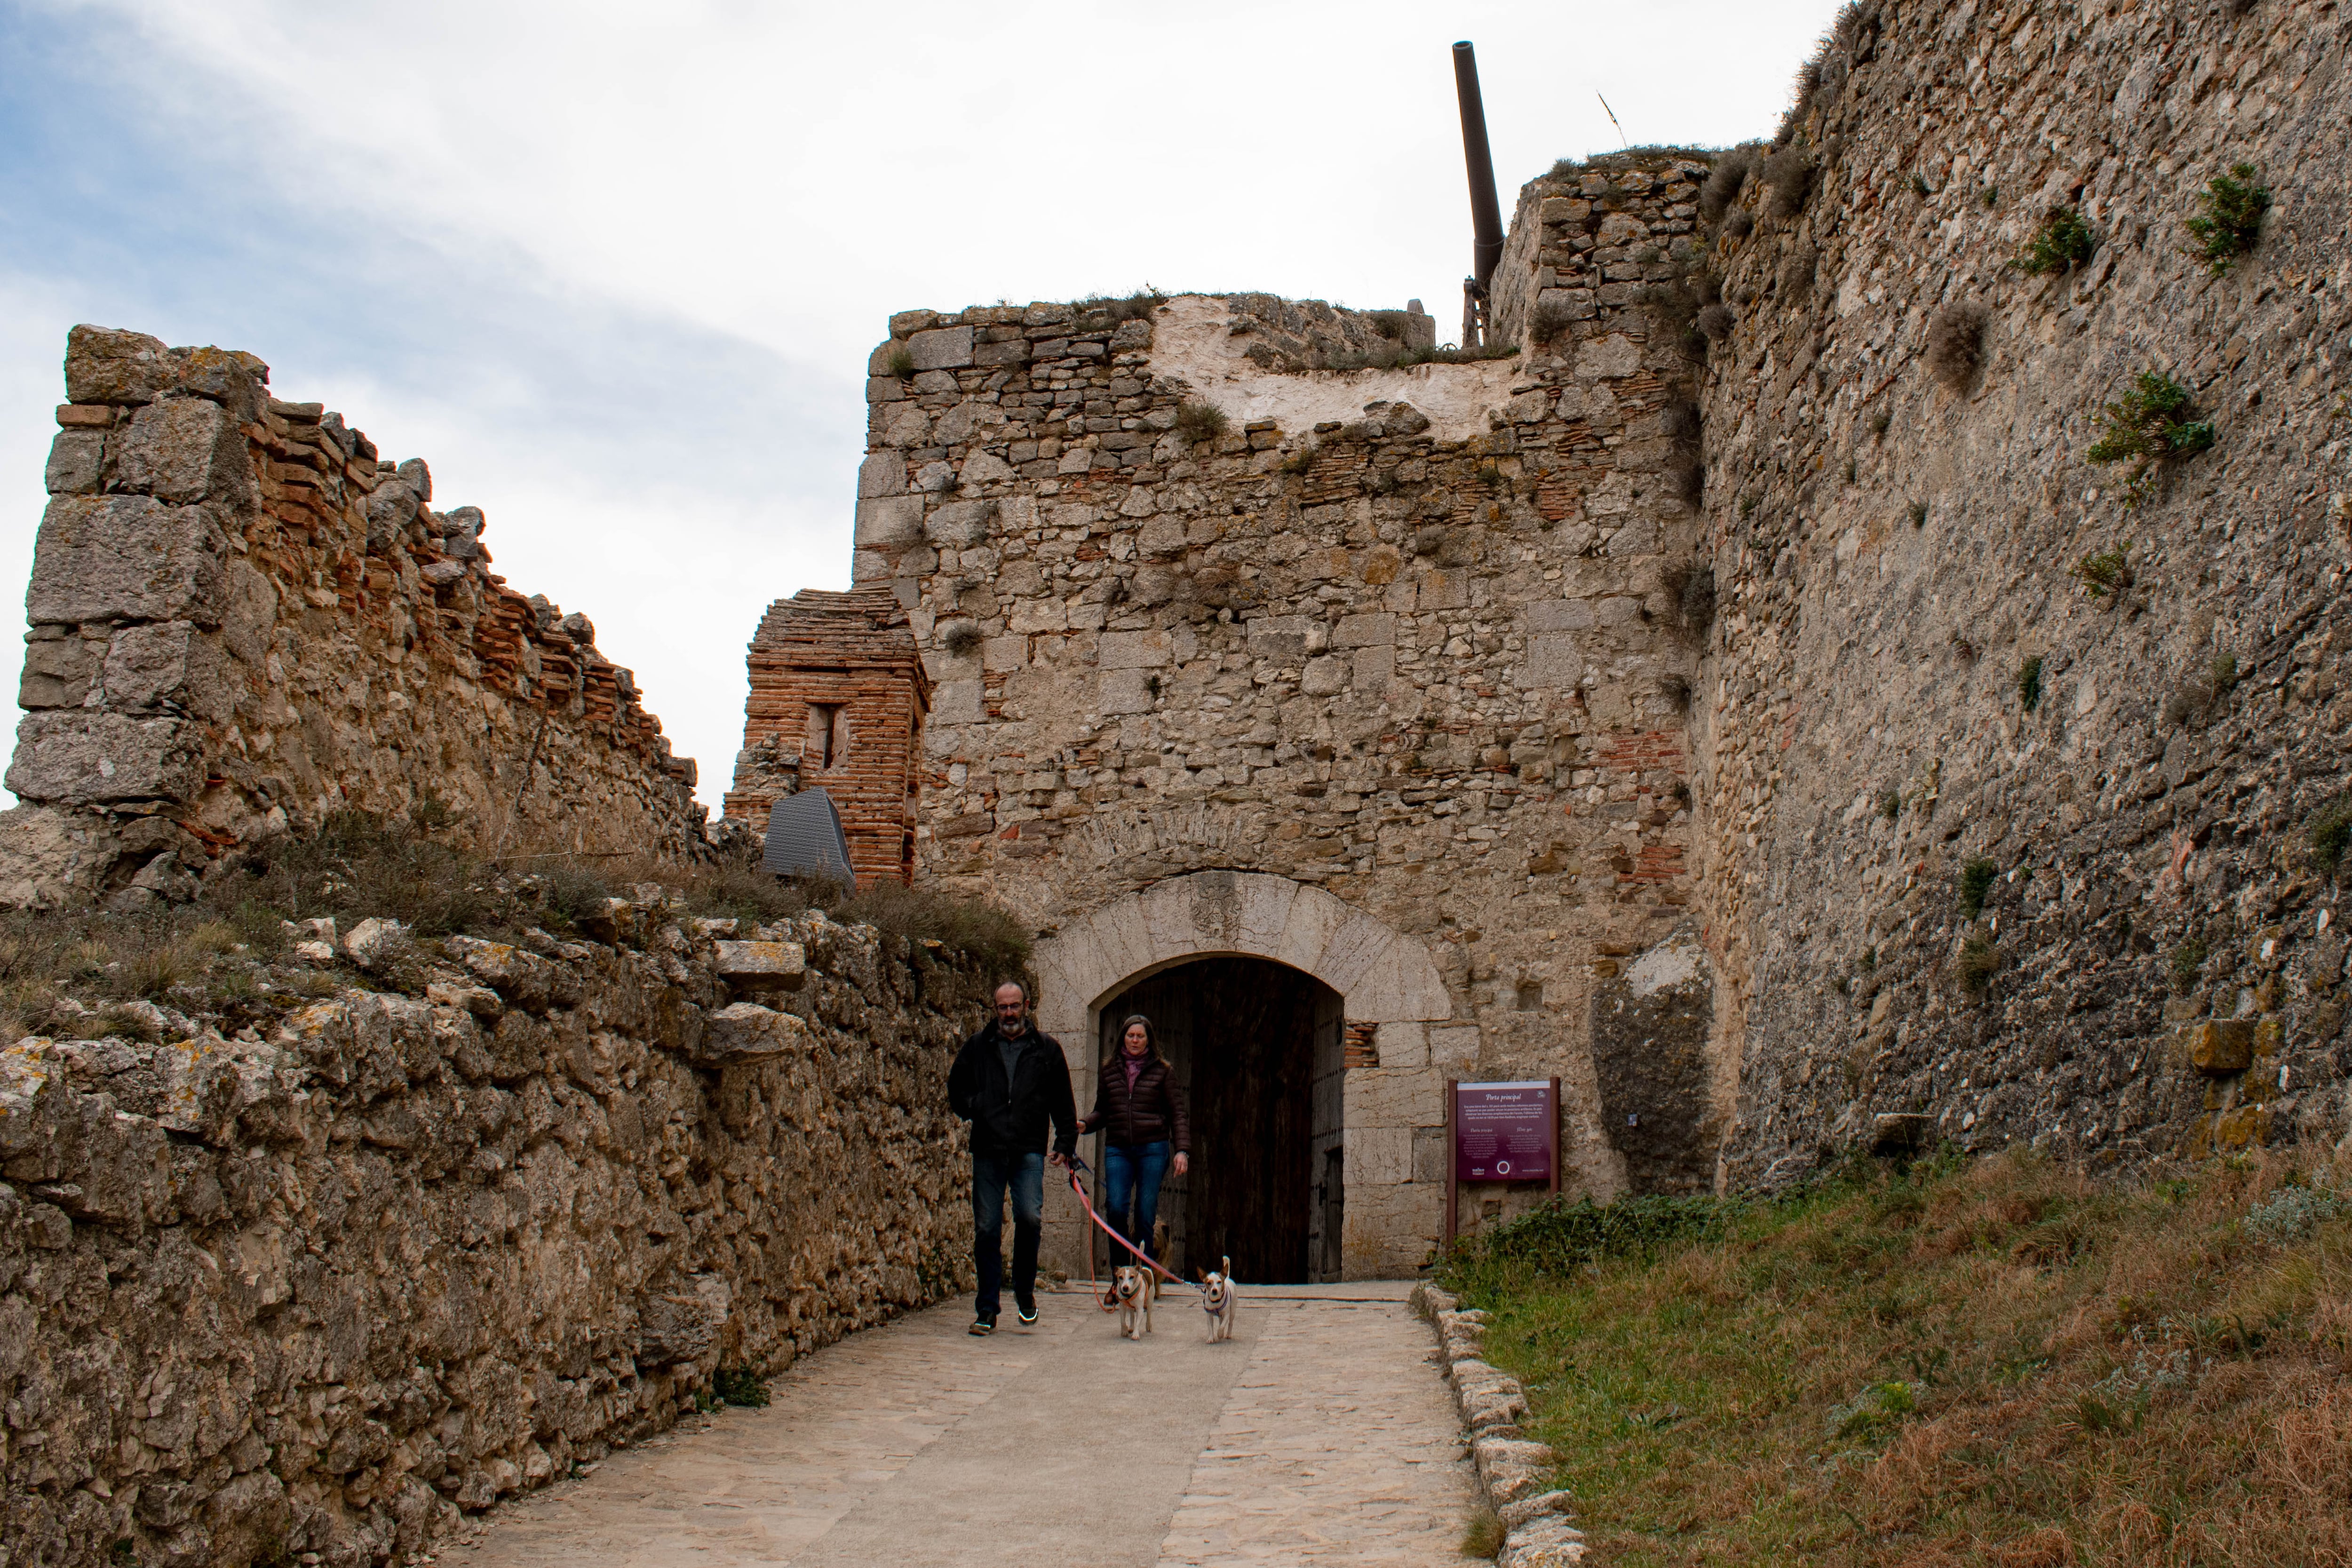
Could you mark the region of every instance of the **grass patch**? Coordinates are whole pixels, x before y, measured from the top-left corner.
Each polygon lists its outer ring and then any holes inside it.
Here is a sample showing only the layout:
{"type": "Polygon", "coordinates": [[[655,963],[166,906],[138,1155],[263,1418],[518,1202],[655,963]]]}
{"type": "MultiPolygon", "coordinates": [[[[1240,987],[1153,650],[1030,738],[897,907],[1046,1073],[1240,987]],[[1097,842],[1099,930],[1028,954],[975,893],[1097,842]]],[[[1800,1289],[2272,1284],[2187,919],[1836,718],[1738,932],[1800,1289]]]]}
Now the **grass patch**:
{"type": "Polygon", "coordinates": [[[764,1380],[753,1369],[720,1367],[714,1374],[712,1391],[719,1402],[727,1405],[743,1407],[764,1407],[770,1404],[770,1392],[764,1380]]]}
{"type": "Polygon", "coordinates": [[[2037,708],[2042,693],[2042,677],[2043,660],[2040,655],[2025,658],[2021,665],[2016,681],[2017,689],[2022,709],[2029,713],[2037,708]]]}
{"type": "Polygon", "coordinates": [[[1482,1505],[1473,1510],[1467,1519],[1458,1550],[1462,1556],[1491,1560],[1498,1555],[1506,1541],[1506,1530],[1500,1518],[1492,1509],[1482,1505]]]}
{"type": "Polygon", "coordinates": [[[1694,1232],[1550,1267],[1518,1235],[1544,1212],[1458,1248],[1443,1271],[1467,1304],[1489,1310],[1486,1355],[1525,1383],[1533,1411],[1526,1427],[1559,1457],[1544,1483],[1571,1491],[1595,1559],[1625,1568],[1742,1563],[1830,1564],[2277,1563],[2340,1561],[2352,1547],[2352,1395],[2340,1380],[2352,1330],[2352,1226],[2335,1176],[2263,1152],[2168,1181],[2113,1188],[2021,1153],[1967,1163],[1945,1153],[1900,1172],[1858,1163],[1776,1201],[1684,1200],[1715,1217],[1694,1232]]]}

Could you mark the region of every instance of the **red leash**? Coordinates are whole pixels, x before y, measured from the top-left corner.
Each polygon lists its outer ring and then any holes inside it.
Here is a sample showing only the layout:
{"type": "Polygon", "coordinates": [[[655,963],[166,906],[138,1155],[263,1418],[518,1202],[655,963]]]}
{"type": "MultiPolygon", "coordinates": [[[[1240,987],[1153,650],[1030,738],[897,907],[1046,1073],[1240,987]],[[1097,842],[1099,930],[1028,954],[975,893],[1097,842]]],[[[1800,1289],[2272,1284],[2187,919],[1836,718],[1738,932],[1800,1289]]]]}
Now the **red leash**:
{"type": "MultiPolygon", "coordinates": [[[[1086,1213],[1095,1225],[1114,1241],[1135,1256],[1141,1263],[1170,1281],[1204,1292],[1204,1287],[1189,1282],[1160,1265],[1147,1254],[1143,1253],[1101,1217],[1088,1200],[1080,1179],[1080,1173],[1087,1168],[1080,1158],[1074,1152],[1068,1156],[1068,1175],[1072,1188],[1086,1213]]],[[[1107,1311],[1117,1310],[1115,1303],[1102,1307],[1107,1311]]],[[[1090,1291],[1093,1284],[1090,1269],[1090,1291]]]]}

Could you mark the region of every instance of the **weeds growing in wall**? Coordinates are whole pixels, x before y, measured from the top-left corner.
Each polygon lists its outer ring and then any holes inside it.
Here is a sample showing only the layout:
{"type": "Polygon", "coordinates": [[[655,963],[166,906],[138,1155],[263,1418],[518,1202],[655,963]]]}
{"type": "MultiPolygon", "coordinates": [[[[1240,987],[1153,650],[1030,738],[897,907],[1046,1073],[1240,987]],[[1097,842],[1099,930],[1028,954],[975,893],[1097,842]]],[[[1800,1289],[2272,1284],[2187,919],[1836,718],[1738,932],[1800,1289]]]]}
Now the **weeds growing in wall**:
{"type": "Polygon", "coordinates": [[[1176,431],[1187,443],[1221,438],[1227,431],[1231,423],[1225,413],[1214,405],[1200,400],[1188,400],[1180,404],[1176,416],[1176,431]]]}
{"type": "Polygon", "coordinates": [[[2312,858],[2315,864],[2332,876],[2341,868],[2347,847],[2352,847],[2352,796],[2336,800],[2322,810],[2313,821],[2309,833],[2312,858]]]}
{"type": "Polygon", "coordinates": [[[2053,210],[2030,240],[2026,249],[2013,263],[2021,270],[2035,276],[2065,273],[2086,264],[2095,251],[2095,240],[2086,221],[2076,208],[2065,207],[2053,210]]]}
{"type": "Polygon", "coordinates": [[[1689,644],[1703,647],[1716,615],[1717,592],[1713,567],[1695,563],[1679,563],[1664,569],[1660,579],[1675,631],[1689,644]]]}
{"type": "Polygon", "coordinates": [[[984,635],[977,624],[969,620],[961,620],[950,624],[940,634],[940,645],[950,657],[966,658],[978,651],[985,640],[984,635]]]}
{"type": "Polygon", "coordinates": [[[2016,684],[2021,708],[2030,713],[2037,708],[2042,693],[2042,658],[2037,655],[2023,659],[2017,676],[2016,684]]]}
{"type": "Polygon", "coordinates": [[[2076,574],[2083,583],[2087,596],[2096,600],[2119,592],[2130,584],[2132,574],[2128,561],[2129,543],[2126,543],[2105,552],[2085,554],[2077,565],[2076,574]]]}
{"type": "Polygon", "coordinates": [[[1772,217],[1785,221],[1799,214],[1811,193],[1818,170],[1811,150],[1801,134],[1787,141],[1765,158],[1760,172],[1761,179],[1772,190],[1767,209],[1772,217]]]}
{"type": "Polygon", "coordinates": [[[2209,954],[2207,944],[2200,940],[2193,938],[2176,946],[2169,962],[2169,977],[2174,994],[2185,995],[2194,990],[2202,967],[2209,954]]]}
{"type": "Polygon", "coordinates": [[[2258,183],[2258,173],[2252,164],[2238,163],[2226,175],[2214,177],[2199,197],[2200,212],[2186,225],[2196,242],[2197,253],[2216,277],[2225,275],[2237,259],[2253,250],[2259,242],[2263,221],[2273,202],[2272,191],[2258,183]]]}
{"type": "Polygon", "coordinates": [[[1167,301],[1168,295],[1148,284],[1128,295],[1117,297],[1093,295],[1071,301],[1071,308],[1082,321],[1091,320],[1097,322],[1108,323],[1135,320],[1149,320],[1153,311],[1167,301]]]}
{"type": "Polygon", "coordinates": [[[1998,949],[1990,934],[1979,930],[1970,931],[1964,940],[1956,965],[1956,975],[1962,991],[1972,998],[1980,999],[1987,992],[1999,967],[2000,957],[1998,949]]]}
{"type": "Polygon", "coordinates": [[[1928,327],[1924,352],[1927,366],[1938,383],[1951,392],[1963,395],[1972,390],[1980,379],[1984,366],[1984,342],[1989,316],[1983,308],[1970,302],[1948,306],[1934,318],[1928,327]]]}
{"type": "Polygon", "coordinates": [[[1973,921],[1981,914],[1986,899],[1999,874],[1998,865],[1990,858],[1979,858],[1969,860],[1962,869],[1959,889],[1960,911],[1964,918],[1973,921]]]}
{"type": "Polygon", "coordinates": [[[1754,169],[1758,153],[1751,145],[1732,148],[1716,158],[1706,179],[1701,184],[1696,203],[1701,219],[1710,226],[1717,226],[1738,195],[1754,169]]]}
{"type": "Polygon", "coordinates": [[[2101,436],[2085,455],[2092,464],[2130,463],[2126,479],[2128,503],[2137,504],[2158,466],[2167,459],[2192,455],[2211,447],[2217,435],[2212,421],[2197,419],[2191,391],[2159,371],[2141,372],[2123,396],[2104,405],[2099,419],[2101,436]]]}

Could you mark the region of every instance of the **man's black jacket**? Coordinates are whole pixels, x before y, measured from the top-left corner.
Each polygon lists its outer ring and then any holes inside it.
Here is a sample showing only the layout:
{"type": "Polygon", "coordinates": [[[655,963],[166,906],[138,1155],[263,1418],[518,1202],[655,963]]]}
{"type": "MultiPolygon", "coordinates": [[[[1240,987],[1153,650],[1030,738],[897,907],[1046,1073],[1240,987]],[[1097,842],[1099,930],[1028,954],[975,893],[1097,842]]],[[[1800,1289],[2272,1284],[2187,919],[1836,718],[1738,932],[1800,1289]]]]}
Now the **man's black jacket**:
{"type": "Polygon", "coordinates": [[[1059,1044],[1032,1026],[1019,1037],[1013,1074],[1008,1083],[998,1026],[992,1023],[965,1043],[950,1070],[948,1092],[952,1111],[972,1124],[971,1143],[974,1152],[997,1155],[1034,1153],[1044,1150],[1051,1122],[1055,1149],[1066,1156],[1076,1151],[1076,1119],[1066,1062],[1059,1044]]]}

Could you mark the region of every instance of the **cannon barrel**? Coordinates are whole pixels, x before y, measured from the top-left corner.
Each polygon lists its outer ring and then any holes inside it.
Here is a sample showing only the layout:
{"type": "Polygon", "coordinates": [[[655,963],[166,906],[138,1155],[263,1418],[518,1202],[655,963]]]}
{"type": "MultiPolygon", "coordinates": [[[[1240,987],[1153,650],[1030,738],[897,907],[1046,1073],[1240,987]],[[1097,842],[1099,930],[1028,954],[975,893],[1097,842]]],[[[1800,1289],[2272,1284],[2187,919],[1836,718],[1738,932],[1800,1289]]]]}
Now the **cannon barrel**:
{"type": "Polygon", "coordinates": [[[1504,237],[1473,44],[1464,39],[1452,45],[1474,226],[1474,264],[1472,273],[1482,297],[1486,292],[1503,250],[1504,237]]]}

